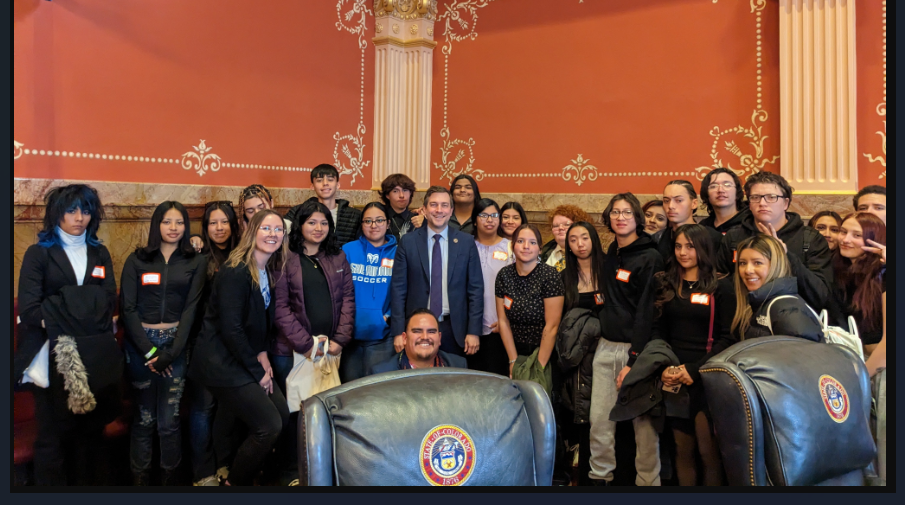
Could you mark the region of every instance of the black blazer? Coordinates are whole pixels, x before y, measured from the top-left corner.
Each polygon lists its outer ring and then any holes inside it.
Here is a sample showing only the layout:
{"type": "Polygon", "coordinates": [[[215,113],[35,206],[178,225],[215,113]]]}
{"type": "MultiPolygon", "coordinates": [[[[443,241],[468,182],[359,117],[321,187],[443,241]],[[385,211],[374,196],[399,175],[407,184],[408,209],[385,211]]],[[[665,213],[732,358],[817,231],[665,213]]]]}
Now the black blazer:
{"type": "Polygon", "coordinates": [[[264,377],[264,369],[257,359],[257,354],[268,350],[271,343],[275,306],[272,293],[273,280],[269,285],[271,289],[271,304],[266,308],[259,286],[254,284],[247,266],[243,263],[235,267],[222,266],[215,277],[202,328],[194,347],[188,376],[209,387],[235,387],[258,382],[264,377]]]}
{"type": "MultiPolygon", "coordinates": [[[[46,298],[58,294],[63,286],[77,286],[76,275],[67,255],[60,244],[45,248],[36,244],[29,247],[24,256],[19,278],[18,293],[18,311],[21,322],[18,327],[18,339],[14,362],[15,382],[19,381],[24,371],[39,351],[47,337],[40,323],[44,318],[41,305],[46,298]]],[[[87,267],[82,285],[98,285],[103,287],[108,294],[111,305],[116,303],[116,285],[111,256],[104,245],[93,246],[87,245],[87,267]]]]}

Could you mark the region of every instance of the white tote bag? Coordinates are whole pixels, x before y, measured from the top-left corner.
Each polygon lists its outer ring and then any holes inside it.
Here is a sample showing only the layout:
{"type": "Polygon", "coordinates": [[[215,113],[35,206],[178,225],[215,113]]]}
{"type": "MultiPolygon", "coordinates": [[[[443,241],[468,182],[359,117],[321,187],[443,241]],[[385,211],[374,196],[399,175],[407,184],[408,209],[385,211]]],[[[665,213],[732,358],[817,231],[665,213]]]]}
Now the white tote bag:
{"type": "Polygon", "coordinates": [[[339,370],[340,355],[333,356],[326,353],[329,348],[329,339],[325,336],[321,335],[313,337],[314,342],[310,355],[315,356],[319,345],[323,345],[324,355],[311,357],[294,352],[294,365],[286,380],[286,399],[291,413],[299,411],[302,402],[313,395],[331,388],[340,385],[339,370]]]}

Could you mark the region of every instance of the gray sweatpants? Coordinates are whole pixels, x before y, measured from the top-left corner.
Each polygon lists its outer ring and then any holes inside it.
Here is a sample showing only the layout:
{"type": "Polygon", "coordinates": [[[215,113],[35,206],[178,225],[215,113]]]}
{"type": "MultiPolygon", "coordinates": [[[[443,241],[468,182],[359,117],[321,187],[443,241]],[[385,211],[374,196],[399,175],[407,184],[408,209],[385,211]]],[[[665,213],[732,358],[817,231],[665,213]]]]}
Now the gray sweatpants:
{"type": "MultiPolygon", "coordinates": [[[[617,400],[618,391],[615,385],[616,378],[627,362],[630,344],[614,342],[601,338],[598,344],[593,363],[592,396],[590,412],[590,448],[591,452],[589,477],[593,479],[611,481],[616,467],[615,446],[615,438],[616,422],[609,421],[609,415],[617,400]]],[[[639,486],[660,486],[660,466],[658,440],[658,435],[647,414],[633,420],[636,445],[635,465],[637,473],[635,483],[639,486]]]]}

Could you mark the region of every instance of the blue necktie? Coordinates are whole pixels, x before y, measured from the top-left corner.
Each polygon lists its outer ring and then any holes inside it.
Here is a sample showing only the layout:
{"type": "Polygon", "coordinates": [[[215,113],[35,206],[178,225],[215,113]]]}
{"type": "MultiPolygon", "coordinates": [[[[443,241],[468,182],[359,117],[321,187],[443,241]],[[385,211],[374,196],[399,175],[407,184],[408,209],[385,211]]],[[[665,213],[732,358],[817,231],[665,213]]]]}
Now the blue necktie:
{"type": "Polygon", "coordinates": [[[438,319],[443,313],[442,286],[442,256],[440,242],[441,234],[434,234],[433,238],[434,242],[432,252],[431,276],[430,285],[430,310],[438,319]]]}

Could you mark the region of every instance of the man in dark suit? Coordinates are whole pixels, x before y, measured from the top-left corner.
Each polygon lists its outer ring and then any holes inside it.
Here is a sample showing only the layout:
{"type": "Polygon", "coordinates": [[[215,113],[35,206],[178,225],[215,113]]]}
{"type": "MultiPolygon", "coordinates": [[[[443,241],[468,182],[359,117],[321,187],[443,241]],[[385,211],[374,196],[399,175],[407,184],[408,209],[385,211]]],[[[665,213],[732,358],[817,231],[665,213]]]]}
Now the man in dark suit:
{"type": "Polygon", "coordinates": [[[369,371],[368,375],[399,370],[428,368],[433,367],[448,367],[467,368],[467,361],[460,356],[444,352],[440,350],[442,336],[439,327],[439,322],[430,310],[422,308],[415,310],[406,323],[406,328],[403,334],[404,342],[404,350],[385,361],[374,365],[369,371]]]}
{"type": "Polygon", "coordinates": [[[447,188],[432,186],[427,190],[423,207],[427,224],[403,236],[396,251],[390,289],[391,307],[390,331],[395,337],[394,344],[396,351],[403,351],[405,321],[416,309],[427,308],[438,317],[442,338],[440,347],[443,351],[461,356],[478,352],[483,318],[483,280],[479,255],[472,236],[450,228],[448,224],[452,211],[452,198],[447,188]]]}

